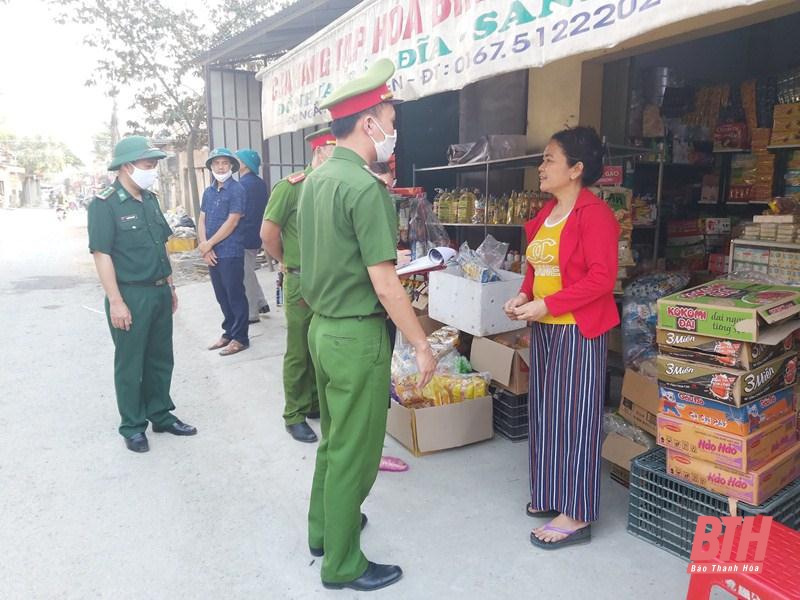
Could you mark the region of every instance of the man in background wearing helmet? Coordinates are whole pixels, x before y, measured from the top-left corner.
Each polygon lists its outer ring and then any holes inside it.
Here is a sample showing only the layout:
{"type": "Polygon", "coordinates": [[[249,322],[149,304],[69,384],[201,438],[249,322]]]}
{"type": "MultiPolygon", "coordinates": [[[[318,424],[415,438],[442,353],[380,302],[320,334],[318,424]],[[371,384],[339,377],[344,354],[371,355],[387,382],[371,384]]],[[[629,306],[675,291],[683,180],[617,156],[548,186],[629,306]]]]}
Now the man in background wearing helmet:
{"type": "Polygon", "coordinates": [[[246,191],[246,203],[245,214],[240,225],[243,231],[244,253],[244,286],[249,309],[249,323],[258,323],[260,319],[260,314],[269,313],[270,309],[262,288],[256,276],[256,261],[258,252],[262,245],[260,234],[260,229],[267,202],[268,194],[266,185],[262,178],[258,175],[261,163],[261,159],[257,152],[251,149],[242,149],[237,151],[236,155],[240,162],[239,181],[246,191]]]}
{"type": "Polygon", "coordinates": [[[165,243],[172,233],[161,211],[155,194],[149,191],[157,177],[157,161],[167,155],[140,136],[131,136],[120,141],[115,147],[109,170],[119,172],[115,182],[100,192],[91,202],[88,209],[89,246],[106,296],[105,309],[115,350],[114,365],[115,390],[121,419],[119,430],[129,451],[146,452],[150,449],[145,433],[148,421],[152,423],[153,431],[185,436],[197,434],[195,428],[180,421],[171,412],[175,407],[170,397],[170,388],[173,365],[173,315],[178,305],[165,243]]]}
{"type": "Polygon", "coordinates": [[[210,346],[209,350],[221,349],[220,355],[226,356],[238,353],[249,347],[248,326],[248,306],[244,284],[244,245],[240,221],[246,210],[246,194],[242,185],[231,177],[239,168],[239,161],[228,148],[217,148],[211,152],[205,166],[211,171],[214,181],[204,192],[201,204],[201,211],[198,226],[199,250],[208,267],[216,298],[222,310],[224,318],[222,325],[223,333],[220,339],[210,346]]]}

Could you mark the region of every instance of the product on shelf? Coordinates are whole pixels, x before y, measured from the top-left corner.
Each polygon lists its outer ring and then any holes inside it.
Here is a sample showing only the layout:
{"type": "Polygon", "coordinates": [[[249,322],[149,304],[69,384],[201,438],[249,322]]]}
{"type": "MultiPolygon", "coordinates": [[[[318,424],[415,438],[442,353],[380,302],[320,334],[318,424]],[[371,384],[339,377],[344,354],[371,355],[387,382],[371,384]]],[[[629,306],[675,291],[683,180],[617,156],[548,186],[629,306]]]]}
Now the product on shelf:
{"type": "Polygon", "coordinates": [[[752,129],[752,152],[756,159],[756,165],[755,182],[753,185],[751,202],[760,202],[769,201],[773,195],[775,164],[775,156],[767,147],[770,141],[771,129],[766,128],[752,129]]]}
{"type": "Polygon", "coordinates": [[[547,193],[529,191],[515,191],[508,195],[504,195],[499,198],[493,195],[487,197],[476,190],[459,189],[455,190],[438,189],[433,202],[433,211],[441,222],[447,224],[462,224],[521,225],[533,218],[542,207],[551,198],[547,193]]]}
{"type": "Polygon", "coordinates": [[[796,103],[792,104],[779,104],[774,107],[773,117],[774,119],[771,140],[771,145],[775,146],[800,144],[800,104],[796,103]]]}

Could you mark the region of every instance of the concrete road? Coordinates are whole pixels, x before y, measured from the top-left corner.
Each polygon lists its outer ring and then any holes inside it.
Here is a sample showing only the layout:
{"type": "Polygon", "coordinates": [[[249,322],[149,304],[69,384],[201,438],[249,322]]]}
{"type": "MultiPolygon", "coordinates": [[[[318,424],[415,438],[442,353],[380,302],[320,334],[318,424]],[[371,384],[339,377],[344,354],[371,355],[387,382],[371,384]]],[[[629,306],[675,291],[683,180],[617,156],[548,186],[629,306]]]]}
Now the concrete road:
{"type": "MultiPolygon", "coordinates": [[[[181,284],[175,326],[176,367],[172,390],[178,417],[198,427],[199,435],[188,439],[150,433],[151,451],[141,456],[126,450],[118,434],[112,375],[112,346],[102,309],[103,295],[86,248],[85,215],[76,213],[60,224],[50,210],[0,211],[0,330],[3,334],[0,380],[0,597],[12,599],[102,598],[125,599],[353,598],[358,593],[325,591],[319,580],[319,564],[307,552],[305,517],[316,446],[295,443],[283,429],[281,369],[285,324],[279,310],[252,328],[252,349],[228,359],[203,349],[217,337],[221,318],[208,282],[181,284]]],[[[386,451],[409,461],[412,470],[403,474],[381,474],[363,508],[371,520],[362,537],[364,551],[373,561],[398,563],[406,570],[403,581],[372,596],[399,599],[536,598],[559,599],[683,599],[688,581],[684,562],[625,533],[628,493],[603,475],[602,518],[595,526],[592,544],[553,552],[537,551],[527,541],[533,521],[523,513],[527,497],[527,446],[500,439],[417,459],[387,436],[386,451]]],[[[259,276],[269,298],[274,299],[274,275],[262,270],[259,276]]]]}

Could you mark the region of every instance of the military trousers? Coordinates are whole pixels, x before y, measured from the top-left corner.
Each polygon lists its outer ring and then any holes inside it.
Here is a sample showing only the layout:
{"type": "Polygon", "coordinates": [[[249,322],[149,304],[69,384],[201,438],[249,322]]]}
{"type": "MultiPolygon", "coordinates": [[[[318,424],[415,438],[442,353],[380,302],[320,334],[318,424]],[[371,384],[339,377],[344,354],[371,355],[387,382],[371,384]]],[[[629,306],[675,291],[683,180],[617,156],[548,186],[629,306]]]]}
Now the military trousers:
{"type": "Polygon", "coordinates": [[[244,281],[245,293],[249,309],[249,320],[254,321],[259,319],[259,312],[263,307],[268,306],[263,290],[258,280],[256,273],[258,249],[244,249],[244,281]]]}
{"type": "Polygon", "coordinates": [[[332,319],[315,314],[312,319],[309,334],[309,345],[316,373],[320,405],[322,438],[318,448],[309,509],[309,546],[325,549],[320,575],[323,581],[335,583],[348,581],[360,577],[366,570],[368,562],[360,548],[361,507],[377,476],[386,428],[390,371],[390,345],[384,316],[332,319]]]}
{"type": "Polygon", "coordinates": [[[115,328],[111,325],[109,300],[105,300],[106,317],[115,348],[114,363],[114,379],[117,402],[121,420],[119,431],[125,438],[146,431],[148,421],[157,426],[168,427],[177,420],[170,412],[175,408],[170,396],[170,389],[173,366],[173,342],[172,295],[169,286],[135,286],[119,284],[120,292],[131,314],[132,324],[128,331],[115,328]]]}
{"type": "Polygon", "coordinates": [[[308,333],[313,313],[302,298],[300,287],[300,277],[296,274],[286,273],[283,280],[284,306],[287,326],[286,347],[283,365],[283,374],[285,405],[283,417],[287,426],[303,422],[309,412],[319,411],[319,404],[314,366],[309,350],[308,333]]]}

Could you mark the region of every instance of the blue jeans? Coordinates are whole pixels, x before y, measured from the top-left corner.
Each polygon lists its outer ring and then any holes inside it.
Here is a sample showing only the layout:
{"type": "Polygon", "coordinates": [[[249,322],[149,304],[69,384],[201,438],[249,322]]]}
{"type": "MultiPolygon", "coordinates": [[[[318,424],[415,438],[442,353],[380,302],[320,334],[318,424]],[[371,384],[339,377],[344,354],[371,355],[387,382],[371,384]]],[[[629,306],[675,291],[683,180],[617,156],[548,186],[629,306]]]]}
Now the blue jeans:
{"type": "Polygon", "coordinates": [[[224,338],[235,340],[246,346],[249,345],[248,328],[248,304],[245,292],[244,281],[244,256],[228,258],[219,258],[216,266],[209,267],[209,271],[216,298],[222,310],[224,318],[222,325],[224,338]]]}

